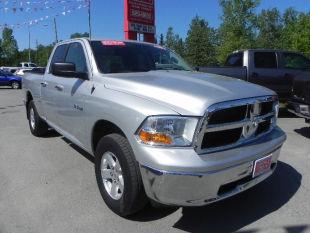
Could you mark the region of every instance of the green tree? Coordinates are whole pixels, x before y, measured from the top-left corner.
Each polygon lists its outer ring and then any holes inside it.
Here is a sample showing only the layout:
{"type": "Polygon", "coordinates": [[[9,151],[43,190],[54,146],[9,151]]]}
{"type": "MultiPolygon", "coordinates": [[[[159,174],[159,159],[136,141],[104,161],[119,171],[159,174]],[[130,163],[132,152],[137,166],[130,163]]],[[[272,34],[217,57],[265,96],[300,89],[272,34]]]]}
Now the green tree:
{"type": "Polygon", "coordinates": [[[12,65],[12,64],[16,59],[18,55],[18,49],[17,42],[14,37],[13,34],[13,30],[9,28],[4,28],[2,32],[1,49],[2,50],[1,57],[3,60],[4,65],[12,65]]]}
{"type": "Polygon", "coordinates": [[[255,30],[256,16],[254,12],[259,3],[259,0],[219,0],[220,4],[223,10],[223,14],[221,18],[222,22],[219,29],[219,39],[220,45],[218,48],[218,60],[223,64],[228,54],[236,50],[244,49],[248,49],[254,47],[255,35],[255,30]]]}
{"type": "Polygon", "coordinates": [[[190,28],[187,34],[186,43],[186,56],[189,63],[196,66],[201,66],[214,65],[217,63],[216,58],[216,31],[208,25],[208,22],[201,18],[197,16],[191,21],[190,28]]]}
{"type": "Polygon", "coordinates": [[[89,37],[89,33],[88,32],[80,33],[76,32],[76,33],[71,34],[70,39],[79,38],[85,38],[89,37]]]}
{"type": "Polygon", "coordinates": [[[297,19],[296,20],[291,22],[287,25],[286,26],[283,31],[282,38],[284,46],[284,49],[292,50],[301,52],[308,56],[310,56],[310,11],[306,14],[302,13],[298,15],[297,19]]]}
{"type": "Polygon", "coordinates": [[[257,39],[257,44],[256,46],[260,48],[265,48],[274,49],[281,48],[281,37],[282,29],[283,27],[281,14],[277,8],[273,8],[273,9],[264,10],[258,15],[257,20],[257,25],[259,33],[257,39]]]}
{"type": "Polygon", "coordinates": [[[166,34],[165,46],[169,48],[177,53],[182,56],[184,56],[185,52],[185,44],[183,40],[179,35],[174,33],[174,31],[172,27],[169,27],[166,34]]]}
{"type": "Polygon", "coordinates": [[[165,45],[164,36],[161,32],[160,37],[159,45],[164,46],[165,45]]]}

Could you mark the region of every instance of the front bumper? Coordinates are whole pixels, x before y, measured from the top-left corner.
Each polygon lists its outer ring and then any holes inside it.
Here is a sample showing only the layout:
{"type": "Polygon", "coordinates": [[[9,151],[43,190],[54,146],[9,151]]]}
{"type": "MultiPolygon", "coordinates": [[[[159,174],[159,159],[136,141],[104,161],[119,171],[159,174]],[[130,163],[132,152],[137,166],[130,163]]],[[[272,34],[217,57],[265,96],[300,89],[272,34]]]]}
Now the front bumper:
{"type": "Polygon", "coordinates": [[[308,104],[293,101],[289,101],[288,104],[288,108],[287,106],[288,111],[298,116],[306,119],[310,119],[310,105],[308,104]]]}
{"type": "Polygon", "coordinates": [[[255,144],[247,145],[242,148],[237,148],[226,151],[218,152],[218,156],[224,158],[225,155],[232,156],[235,154],[235,160],[221,160],[221,166],[219,166],[220,160],[216,164],[212,162],[212,155],[209,154],[197,156],[205,156],[205,169],[199,168],[203,170],[199,172],[192,169],[190,163],[187,168],[183,167],[183,171],[170,169],[160,169],[150,166],[140,164],[140,169],[146,193],[150,199],[163,204],[177,206],[203,206],[229,197],[239,193],[252,187],[269,177],[275,171],[280,152],[281,147],[286,138],[285,134],[279,129],[268,137],[255,144]],[[267,155],[272,155],[272,166],[270,171],[253,179],[252,174],[254,161],[267,155]]]}

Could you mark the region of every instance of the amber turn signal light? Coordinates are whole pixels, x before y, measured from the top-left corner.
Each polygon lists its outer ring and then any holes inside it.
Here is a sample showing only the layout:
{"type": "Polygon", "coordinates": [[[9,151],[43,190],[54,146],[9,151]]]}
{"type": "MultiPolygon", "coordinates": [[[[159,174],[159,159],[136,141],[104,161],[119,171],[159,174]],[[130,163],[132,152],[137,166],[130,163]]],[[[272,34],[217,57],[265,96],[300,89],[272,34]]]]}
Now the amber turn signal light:
{"type": "Polygon", "coordinates": [[[172,143],[172,138],[169,136],[165,134],[157,133],[152,133],[141,130],[139,134],[140,139],[145,143],[149,144],[150,143],[162,144],[171,145],[172,143]]]}

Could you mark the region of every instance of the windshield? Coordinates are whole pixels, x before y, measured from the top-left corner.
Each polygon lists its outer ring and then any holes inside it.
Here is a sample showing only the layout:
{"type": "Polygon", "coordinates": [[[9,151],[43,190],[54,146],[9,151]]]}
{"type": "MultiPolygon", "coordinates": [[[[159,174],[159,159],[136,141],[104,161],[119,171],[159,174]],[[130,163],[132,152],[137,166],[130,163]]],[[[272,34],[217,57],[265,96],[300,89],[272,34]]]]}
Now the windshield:
{"type": "Polygon", "coordinates": [[[92,41],[91,46],[100,72],[105,73],[119,73],[142,72],[147,72],[153,70],[173,70],[192,71],[191,67],[179,56],[173,52],[157,45],[141,44],[132,42],[110,41],[92,41]]]}

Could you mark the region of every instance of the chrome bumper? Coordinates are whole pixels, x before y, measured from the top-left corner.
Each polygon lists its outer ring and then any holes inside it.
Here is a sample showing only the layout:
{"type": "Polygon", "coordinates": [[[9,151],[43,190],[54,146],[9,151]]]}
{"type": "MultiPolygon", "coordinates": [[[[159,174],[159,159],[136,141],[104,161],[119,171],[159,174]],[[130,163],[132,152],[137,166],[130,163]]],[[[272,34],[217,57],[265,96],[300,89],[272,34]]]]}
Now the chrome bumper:
{"type": "Polygon", "coordinates": [[[307,119],[310,119],[310,105],[300,103],[291,101],[291,102],[288,103],[288,111],[296,115],[297,116],[307,119]],[[304,109],[300,106],[307,106],[307,109],[304,109]]]}
{"type": "Polygon", "coordinates": [[[159,170],[146,166],[140,165],[140,168],[146,193],[148,197],[157,202],[168,205],[181,206],[202,206],[233,196],[254,186],[269,177],[275,170],[281,147],[279,147],[275,150],[271,151],[265,155],[272,155],[272,169],[268,172],[253,179],[252,175],[254,160],[221,170],[212,171],[204,173],[172,172],[159,170]]]}

